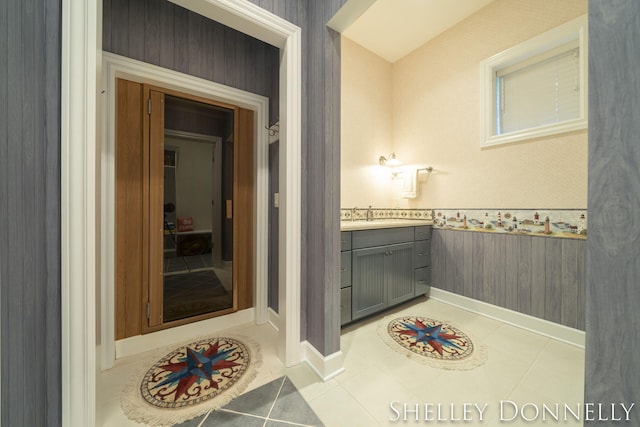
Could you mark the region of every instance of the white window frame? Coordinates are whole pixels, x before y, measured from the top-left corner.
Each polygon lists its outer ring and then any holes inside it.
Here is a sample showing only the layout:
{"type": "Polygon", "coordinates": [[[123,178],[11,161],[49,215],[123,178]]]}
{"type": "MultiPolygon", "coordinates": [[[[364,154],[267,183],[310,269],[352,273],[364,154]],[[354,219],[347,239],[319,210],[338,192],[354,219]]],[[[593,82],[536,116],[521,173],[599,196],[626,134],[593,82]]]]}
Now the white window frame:
{"type": "Polygon", "coordinates": [[[538,36],[495,55],[481,62],[481,136],[480,147],[487,147],[504,144],[583,129],[587,128],[587,81],[588,61],[587,16],[583,15],[538,36]],[[573,41],[577,41],[579,50],[580,108],[579,117],[575,119],[529,128],[507,133],[496,134],[496,72],[562,46],[573,41]]]}

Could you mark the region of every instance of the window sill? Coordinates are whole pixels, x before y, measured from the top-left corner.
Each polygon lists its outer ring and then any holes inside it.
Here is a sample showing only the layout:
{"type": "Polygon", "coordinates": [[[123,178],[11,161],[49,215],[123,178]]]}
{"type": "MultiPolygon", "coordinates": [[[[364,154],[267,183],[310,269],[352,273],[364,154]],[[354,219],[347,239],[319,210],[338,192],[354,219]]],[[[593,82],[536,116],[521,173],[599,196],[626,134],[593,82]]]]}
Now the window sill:
{"type": "Polygon", "coordinates": [[[582,130],[587,128],[587,119],[578,119],[551,125],[547,125],[499,135],[486,136],[481,143],[481,148],[489,147],[517,142],[548,136],[575,131],[582,130]]]}

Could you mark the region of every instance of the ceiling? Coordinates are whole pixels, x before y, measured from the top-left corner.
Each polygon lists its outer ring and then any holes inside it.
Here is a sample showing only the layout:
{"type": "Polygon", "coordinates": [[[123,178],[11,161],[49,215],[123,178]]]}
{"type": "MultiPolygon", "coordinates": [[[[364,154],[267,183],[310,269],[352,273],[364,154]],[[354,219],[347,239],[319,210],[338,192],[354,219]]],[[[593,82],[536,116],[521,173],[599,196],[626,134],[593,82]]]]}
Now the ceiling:
{"type": "MultiPolygon", "coordinates": [[[[342,33],[343,35],[392,63],[403,57],[436,36],[474,13],[494,0],[374,0],[372,5],[347,28],[342,33]]],[[[357,2],[361,0],[349,0],[357,2]]]]}

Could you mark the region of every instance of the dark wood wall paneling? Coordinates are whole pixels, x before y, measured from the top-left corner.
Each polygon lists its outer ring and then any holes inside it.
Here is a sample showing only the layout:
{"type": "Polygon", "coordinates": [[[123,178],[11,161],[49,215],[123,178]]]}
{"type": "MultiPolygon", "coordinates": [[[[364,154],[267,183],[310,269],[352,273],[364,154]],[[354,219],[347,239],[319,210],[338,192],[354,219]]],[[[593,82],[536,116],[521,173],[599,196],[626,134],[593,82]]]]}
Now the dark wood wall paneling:
{"type": "Polygon", "coordinates": [[[585,272],[586,240],[553,238],[444,230],[435,229],[432,236],[433,286],[454,293],[581,330],[585,329],[585,300],[586,278],[585,272]]]}
{"type": "MultiPolygon", "coordinates": [[[[616,0],[590,0],[589,5],[589,183],[588,191],[589,235],[587,246],[587,293],[588,297],[587,320],[585,402],[604,402],[603,416],[611,420],[610,403],[640,403],[640,330],[637,326],[640,322],[640,223],[638,216],[640,209],[640,122],[637,115],[640,110],[640,55],[640,2],[616,0]]],[[[616,425],[614,421],[607,422],[595,421],[586,425],[616,425]]],[[[638,414],[632,415],[631,425],[638,425],[638,414]]]]}
{"type": "Polygon", "coordinates": [[[1,426],[61,426],[61,305],[60,194],[60,165],[61,11],[59,2],[40,0],[9,0],[0,2],[0,27],[3,33],[0,37],[0,196],[0,250],[1,358],[1,426]]]}
{"type": "Polygon", "coordinates": [[[103,50],[216,82],[269,97],[270,101],[270,124],[279,119],[279,49],[164,0],[103,0],[103,50]]]}
{"type": "Polygon", "coordinates": [[[120,225],[115,228],[115,295],[116,307],[115,336],[116,340],[138,335],[142,332],[142,303],[143,299],[142,286],[147,276],[143,267],[147,257],[143,248],[148,234],[145,230],[145,204],[143,194],[145,186],[144,162],[143,113],[142,107],[144,97],[143,84],[117,79],[117,101],[116,140],[118,144],[116,152],[116,175],[115,223],[120,225]]]}

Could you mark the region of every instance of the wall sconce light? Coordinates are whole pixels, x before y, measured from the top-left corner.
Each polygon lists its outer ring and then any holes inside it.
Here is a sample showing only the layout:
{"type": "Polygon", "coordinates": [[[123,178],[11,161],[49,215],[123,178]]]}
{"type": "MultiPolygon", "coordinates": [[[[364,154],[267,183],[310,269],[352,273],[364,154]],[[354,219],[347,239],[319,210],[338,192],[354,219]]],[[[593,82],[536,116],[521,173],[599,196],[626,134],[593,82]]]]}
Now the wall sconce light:
{"type": "Polygon", "coordinates": [[[401,161],[397,159],[395,153],[391,153],[388,159],[384,156],[380,156],[379,159],[379,164],[383,166],[397,166],[401,164],[401,161]]]}

